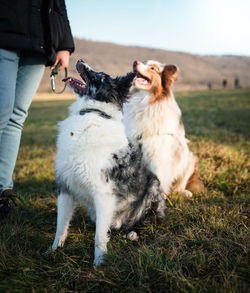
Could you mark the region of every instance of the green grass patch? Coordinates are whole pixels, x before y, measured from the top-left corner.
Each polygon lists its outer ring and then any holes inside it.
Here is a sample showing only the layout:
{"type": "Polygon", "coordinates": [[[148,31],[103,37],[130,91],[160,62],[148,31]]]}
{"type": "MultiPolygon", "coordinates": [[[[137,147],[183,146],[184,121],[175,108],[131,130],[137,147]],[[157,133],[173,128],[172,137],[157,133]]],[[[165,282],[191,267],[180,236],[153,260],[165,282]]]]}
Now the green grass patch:
{"type": "Polygon", "coordinates": [[[34,102],[24,128],[21,146],[14,176],[15,192],[20,200],[14,212],[0,223],[0,292],[247,292],[249,285],[249,269],[247,257],[249,250],[249,230],[248,226],[249,206],[249,185],[250,89],[184,93],[177,94],[177,100],[182,110],[187,136],[191,141],[189,146],[200,158],[200,174],[207,188],[207,194],[197,195],[192,200],[186,200],[173,193],[171,203],[167,202],[167,215],[164,223],[148,225],[141,229],[139,242],[127,241],[124,231],[112,231],[105,264],[98,269],[93,267],[94,240],[95,227],[85,215],[84,208],[78,207],[74,216],[65,247],[54,253],[46,253],[53,241],[56,228],[56,187],[54,175],[54,161],[56,150],[57,122],[66,118],[71,101],[34,102]]]}

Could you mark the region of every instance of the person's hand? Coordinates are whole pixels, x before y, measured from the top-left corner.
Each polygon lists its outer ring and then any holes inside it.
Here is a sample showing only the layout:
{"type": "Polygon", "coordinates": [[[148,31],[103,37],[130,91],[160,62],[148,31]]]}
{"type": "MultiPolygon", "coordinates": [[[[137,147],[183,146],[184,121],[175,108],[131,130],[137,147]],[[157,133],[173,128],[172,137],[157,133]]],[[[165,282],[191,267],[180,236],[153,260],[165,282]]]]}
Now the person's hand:
{"type": "Polygon", "coordinates": [[[61,63],[61,64],[59,68],[59,71],[65,68],[68,68],[69,64],[69,62],[70,52],[66,50],[61,50],[63,51],[58,51],[57,53],[56,60],[53,66],[51,66],[52,71],[59,62],[61,63]]]}

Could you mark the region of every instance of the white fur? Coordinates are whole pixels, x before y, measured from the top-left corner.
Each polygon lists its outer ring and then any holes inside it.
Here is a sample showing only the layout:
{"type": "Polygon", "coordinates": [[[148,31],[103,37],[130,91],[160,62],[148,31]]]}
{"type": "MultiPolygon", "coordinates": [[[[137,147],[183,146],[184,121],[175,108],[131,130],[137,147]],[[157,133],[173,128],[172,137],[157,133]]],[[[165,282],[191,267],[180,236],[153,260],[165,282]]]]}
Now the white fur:
{"type": "MultiPolygon", "coordinates": [[[[194,169],[193,163],[194,159],[194,155],[189,150],[187,145],[188,141],[185,137],[185,132],[180,130],[179,124],[181,113],[181,111],[177,104],[173,94],[167,99],[151,104],[150,103],[150,95],[148,91],[144,90],[140,90],[133,94],[129,100],[124,106],[124,117],[125,129],[128,137],[134,142],[138,142],[142,144],[143,157],[152,172],[156,174],[160,181],[164,191],[167,195],[171,191],[171,187],[175,180],[182,178],[182,181],[179,186],[177,191],[185,194],[185,187],[188,180],[194,169]],[[183,151],[180,161],[176,162],[174,155],[177,147],[182,147],[183,151]]],[[[192,193],[188,191],[188,195],[192,195],[192,193]]],[[[132,86],[131,92],[133,92],[133,88],[132,86]]],[[[152,64],[152,61],[147,63],[152,64]]]]}
{"type": "Polygon", "coordinates": [[[88,209],[89,214],[92,220],[96,222],[95,249],[95,265],[99,265],[103,260],[103,256],[107,249],[108,235],[109,228],[114,225],[113,220],[114,213],[116,209],[116,197],[112,194],[113,187],[112,182],[108,183],[102,177],[102,170],[111,167],[110,154],[114,153],[128,145],[128,141],[125,134],[124,127],[121,121],[122,115],[115,105],[100,102],[87,99],[81,97],[70,106],[70,116],[65,120],[59,123],[59,133],[57,143],[58,151],[56,157],[55,171],[60,181],[64,182],[69,190],[69,194],[64,191],[59,194],[58,201],[58,207],[57,230],[54,242],[52,246],[53,250],[63,245],[67,235],[68,226],[73,213],[74,207],[77,200],[81,201],[88,209]],[[105,119],[94,112],[86,115],[79,115],[79,111],[84,108],[96,108],[103,111],[112,117],[112,119],[105,119]]]}

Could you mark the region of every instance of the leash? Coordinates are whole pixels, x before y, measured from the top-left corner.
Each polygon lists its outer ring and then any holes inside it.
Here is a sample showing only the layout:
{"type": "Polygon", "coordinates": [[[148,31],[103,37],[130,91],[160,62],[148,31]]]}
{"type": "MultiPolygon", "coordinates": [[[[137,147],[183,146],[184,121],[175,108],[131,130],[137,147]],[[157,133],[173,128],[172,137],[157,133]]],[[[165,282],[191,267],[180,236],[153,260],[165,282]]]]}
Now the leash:
{"type": "MultiPolygon", "coordinates": [[[[61,65],[60,62],[59,62],[52,71],[50,76],[51,82],[51,88],[53,92],[57,94],[61,94],[65,91],[66,87],[66,83],[65,82],[64,87],[61,91],[57,92],[56,90],[55,83],[55,75],[57,75],[59,71],[59,66],[61,65]]],[[[67,73],[67,68],[63,68],[65,69],[65,78],[67,77],[68,71],[67,73]]]]}

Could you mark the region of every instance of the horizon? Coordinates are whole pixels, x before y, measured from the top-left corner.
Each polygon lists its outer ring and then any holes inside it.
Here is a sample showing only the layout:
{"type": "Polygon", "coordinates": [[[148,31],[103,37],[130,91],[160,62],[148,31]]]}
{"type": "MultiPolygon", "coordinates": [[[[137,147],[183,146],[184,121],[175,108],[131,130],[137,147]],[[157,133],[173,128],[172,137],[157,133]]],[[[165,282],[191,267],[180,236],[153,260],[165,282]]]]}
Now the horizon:
{"type": "Polygon", "coordinates": [[[73,36],[77,38],[95,42],[102,42],[111,43],[119,45],[157,49],[206,56],[250,56],[250,38],[248,38],[250,25],[250,19],[247,12],[250,11],[250,1],[246,0],[222,0],[218,1],[214,0],[178,0],[174,2],[161,0],[136,0],[138,1],[127,0],[126,3],[113,0],[102,2],[95,0],[89,2],[77,0],[72,1],[66,0],[67,11],[73,36]]]}
{"type": "Polygon", "coordinates": [[[167,49],[155,47],[151,47],[146,45],[142,45],[134,44],[136,45],[130,44],[132,45],[126,44],[122,44],[117,42],[107,41],[97,40],[89,39],[84,37],[74,36],[73,34],[74,39],[75,39],[92,42],[95,43],[105,43],[113,45],[121,46],[126,47],[136,47],[144,49],[149,49],[166,51],[176,53],[180,53],[192,55],[197,55],[207,57],[205,56],[218,57],[250,57],[250,53],[249,55],[239,54],[202,54],[184,51],[167,49]]]}

